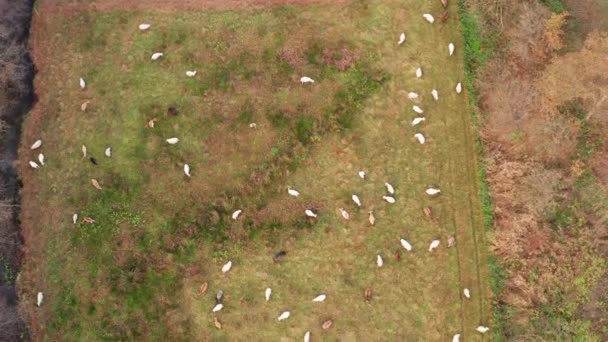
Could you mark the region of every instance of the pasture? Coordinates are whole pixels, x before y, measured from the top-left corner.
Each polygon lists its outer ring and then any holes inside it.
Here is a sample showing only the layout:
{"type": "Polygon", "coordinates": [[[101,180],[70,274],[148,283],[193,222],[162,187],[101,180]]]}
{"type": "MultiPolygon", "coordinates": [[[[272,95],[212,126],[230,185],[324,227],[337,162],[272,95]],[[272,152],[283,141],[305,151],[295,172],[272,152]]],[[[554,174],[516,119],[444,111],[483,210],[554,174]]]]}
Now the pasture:
{"type": "Polygon", "coordinates": [[[40,70],[36,80],[39,102],[27,122],[20,155],[24,182],[23,218],[27,250],[21,285],[34,334],[44,340],[300,340],[307,330],[314,340],[357,340],[446,341],[459,332],[466,341],[483,339],[475,327],[489,324],[489,294],[474,135],[466,91],[457,95],[455,85],[464,81],[462,41],[455,2],[450,4],[451,20],[441,23],[441,2],[382,0],[334,4],[161,11],[147,10],[81,11],[41,10],[35,21],[35,56],[40,70]],[[413,104],[423,108],[426,121],[412,128],[413,104]],[[383,201],[385,181],[395,186],[395,205],[383,201]],[[212,314],[217,290],[225,291],[224,310],[212,314]],[[27,165],[42,151],[46,157],[45,166],[35,170],[27,165]],[[424,193],[428,185],[438,186],[443,192],[434,198],[424,193]],[[35,293],[43,291],[46,299],[39,308],[35,306],[35,293]],[[411,253],[402,248],[398,239],[405,238],[414,246],[411,253]],[[282,261],[273,263],[272,256],[283,249],[288,253],[282,261]],[[442,243],[433,253],[426,249],[435,238],[442,243]],[[413,138],[419,131],[428,138],[423,146],[413,138]],[[437,20],[431,26],[421,15],[431,12],[437,20]],[[292,317],[279,323],[277,316],[288,309],[292,317]],[[32,152],[28,146],[42,138],[42,148],[32,152]],[[324,303],[311,302],[320,292],[328,295],[324,303]],[[313,207],[319,217],[307,218],[303,211],[313,207]],[[223,275],[220,267],[230,260],[234,267],[223,275]],[[301,75],[315,79],[315,84],[300,84],[301,75]],[[289,186],[301,192],[298,198],[286,194],[289,186]],[[471,288],[472,300],[463,299],[462,289],[471,288]],[[431,206],[434,219],[429,221],[422,211],[431,206]],[[263,296],[267,286],[274,291],[268,303],[263,296]],[[350,198],[355,193],[362,199],[360,209],[350,198]],[[398,46],[399,33],[406,32],[407,42],[398,46]],[[350,212],[350,220],[341,218],[339,207],[350,212]],[[320,325],[330,318],[334,325],[325,331],[320,325]],[[374,292],[371,301],[363,298],[367,287],[374,292]],[[456,45],[454,56],[447,55],[450,41],[456,45]],[[371,210],[378,221],[372,226],[367,220],[371,210]],[[185,162],[191,167],[191,178],[182,172],[185,162]],[[230,217],[236,209],[244,210],[236,221],[230,217]],[[446,248],[450,235],[457,239],[454,247],[446,248]],[[376,255],[384,257],[384,267],[376,266],[376,255]],[[407,92],[418,92],[419,99],[408,100],[407,92]],[[150,60],[155,51],[165,54],[157,61],[150,60]],[[146,31],[137,30],[143,22],[153,25],[146,31]],[[439,90],[438,102],[430,96],[433,88],[439,90]],[[418,80],[414,73],[419,66],[425,74],[418,80]],[[197,70],[196,77],[186,77],[186,70],[197,70]],[[170,137],[180,138],[174,146],[165,141],[170,137]],[[91,185],[91,178],[99,181],[101,191],[91,185]],[[112,147],[112,158],[104,156],[105,148],[112,147]],[[199,287],[208,282],[208,290],[201,295],[199,287]],[[86,81],[86,89],[79,88],[79,77],[86,81]],[[366,170],[366,179],[358,177],[359,170],[366,170]],[[214,316],[223,328],[214,327],[214,316]]]}

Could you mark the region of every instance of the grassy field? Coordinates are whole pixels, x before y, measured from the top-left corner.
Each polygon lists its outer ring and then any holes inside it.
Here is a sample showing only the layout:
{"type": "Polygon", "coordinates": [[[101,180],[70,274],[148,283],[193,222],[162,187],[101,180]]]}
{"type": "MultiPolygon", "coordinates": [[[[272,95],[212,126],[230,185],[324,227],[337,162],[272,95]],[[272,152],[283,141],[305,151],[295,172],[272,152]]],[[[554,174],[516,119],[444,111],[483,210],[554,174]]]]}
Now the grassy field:
{"type": "MultiPolygon", "coordinates": [[[[440,1],[383,1],[355,2],[346,6],[321,5],[244,10],[169,12],[54,13],[37,18],[36,54],[43,57],[38,77],[42,117],[26,122],[26,137],[42,138],[47,162],[40,170],[23,169],[27,257],[22,285],[32,302],[25,302],[40,340],[297,340],[309,329],[315,340],[447,340],[457,332],[466,340],[482,339],[474,330],[479,324],[489,324],[489,292],[475,146],[467,95],[454,92],[455,83],[464,80],[462,39],[457,20],[429,25],[421,13],[442,14],[440,1]],[[406,93],[418,91],[427,121],[414,130],[408,123],[416,116],[406,93]],[[383,201],[385,180],[395,185],[397,202],[392,206],[383,201]],[[216,290],[225,291],[225,310],[212,315],[216,290]],[[443,195],[431,199],[423,193],[428,184],[440,185],[443,195]],[[97,220],[94,224],[71,222],[72,213],[97,220]],[[401,236],[409,240],[415,249],[408,255],[399,245],[401,236]],[[34,308],[35,292],[44,291],[46,300],[41,308],[34,308]],[[311,207],[318,209],[319,219],[308,220],[302,212],[311,207]],[[430,241],[441,238],[443,244],[433,254],[427,251],[430,241]],[[271,256],[282,249],[289,252],[284,260],[274,264],[271,256]],[[419,131],[428,136],[426,145],[418,145],[412,136],[419,131]],[[432,206],[436,222],[427,221],[421,208],[432,206]],[[303,74],[316,79],[316,84],[302,86],[298,80],[303,74]],[[82,156],[81,145],[98,161],[97,167],[82,156]],[[342,220],[337,210],[342,206],[352,214],[349,221],[342,220]],[[277,316],[284,310],[292,311],[289,320],[277,323],[277,316]],[[288,185],[303,193],[298,199],[286,195],[288,185]],[[222,274],[220,267],[230,259],[234,265],[230,273],[222,274]],[[329,295],[324,304],[310,301],[320,292],[329,295]],[[471,288],[473,300],[462,300],[463,287],[471,288]],[[370,226],[366,217],[371,209],[377,218],[376,226],[370,226]],[[407,32],[408,43],[397,47],[400,32],[407,32]],[[456,56],[448,57],[447,43],[456,43],[456,56]],[[136,29],[141,22],[153,23],[145,34],[136,29]],[[350,198],[355,192],[364,204],[357,209],[350,198]],[[369,286],[374,298],[367,304],[362,295],[369,286]],[[450,234],[457,239],[455,248],[445,248],[450,234]],[[380,269],[375,263],[377,253],[383,256],[386,264],[380,269]],[[192,178],[183,175],[183,163],[191,165],[192,178]],[[244,211],[236,222],[229,217],[236,208],[244,211]],[[321,323],[332,318],[334,327],[322,331],[321,323]],[[264,288],[273,288],[272,300],[265,302],[264,288]],[[180,137],[178,145],[167,145],[165,138],[180,137]],[[210,289],[202,296],[198,287],[208,281],[210,289]],[[79,76],[88,81],[85,91],[78,87],[79,76]],[[425,76],[416,80],[414,72],[421,65],[425,76]],[[158,61],[149,60],[153,52],[166,54],[158,61]],[[365,181],[356,176],[361,168],[369,173],[365,181]],[[440,92],[436,103],[429,93],[434,87],[440,92]],[[108,145],[113,149],[112,159],[102,155],[108,145]],[[224,324],[221,330],[214,328],[214,315],[224,324]],[[195,78],[186,78],[185,70],[198,70],[195,78]],[[97,178],[103,189],[95,190],[90,181],[97,178]],[[177,108],[178,116],[166,114],[169,106],[177,108]],[[83,101],[91,101],[86,112],[79,110],[83,101]],[[151,118],[158,118],[154,128],[145,127],[151,118]]],[[[23,141],[22,165],[36,156],[23,141]]]]}

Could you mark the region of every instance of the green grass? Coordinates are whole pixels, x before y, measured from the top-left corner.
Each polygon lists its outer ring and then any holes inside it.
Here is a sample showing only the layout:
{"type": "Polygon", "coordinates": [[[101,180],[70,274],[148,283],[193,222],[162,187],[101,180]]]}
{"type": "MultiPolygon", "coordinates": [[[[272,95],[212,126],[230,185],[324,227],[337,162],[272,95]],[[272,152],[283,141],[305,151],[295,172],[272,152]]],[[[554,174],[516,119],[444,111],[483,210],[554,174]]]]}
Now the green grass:
{"type": "Polygon", "coordinates": [[[552,12],[557,13],[561,13],[565,11],[566,11],[566,6],[563,1],[564,0],[541,0],[541,3],[548,7],[552,12]]]}
{"type": "MultiPolygon", "coordinates": [[[[468,96],[454,93],[454,85],[466,76],[462,60],[471,48],[458,48],[456,57],[446,56],[449,41],[464,46],[457,23],[428,25],[417,13],[440,11],[440,3],[426,5],[410,1],[411,14],[393,10],[405,5],[395,0],[337,6],[283,7],[244,11],[126,12],[50,14],[39,21],[39,31],[48,45],[35,47],[48,58],[40,76],[45,86],[40,101],[46,113],[40,123],[26,122],[26,129],[42,138],[48,165],[23,177],[37,186],[37,197],[24,200],[31,213],[31,225],[47,228],[34,231],[26,267],[30,289],[44,289],[47,304],[35,313],[43,340],[277,340],[283,337],[300,338],[307,329],[326,339],[374,340],[381,336],[398,340],[447,340],[456,332],[471,340],[479,323],[489,324],[488,275],[483,224],[490,225],[488,189],[479,184],[480,172],[468,96]],[[429,120],[415,130],[408,124],[414,116],[404,92],[418,91],[429,120]],[[225,329],[213,328],[213,296],[219,288],[226,293],[225,309],[217,315],[225,329]],[[430,241],[439,237],[445,246],[448,235],[456,236],[458,247],[426,253],[430,241]],[[413,242],[415,251],[395,261],[400,236],[413,242]],[[396,187],[397,204],[387,205],[382,199],[385,180],[396,187]],[[443,195],[432,199],[423,193],[427,184],[440,184],[443,195]],[[81,157],[82,144],[100,162],[96,167],[81,157]],[[356,56],[349,68],[340,70],[334,65],[350,54],[356,56]],[[413,136],[418,129],[430,139],[424,147],[414,142],[413,136]],[[395,41],[402,29],[408,32],[408,45],[399,48],[395,41]],[[275,317],[289,307],[293,318],[278,325],[275,317]],[[432,205],[437,222],[426,221],[421,209],[432,205]],[[73,213],[94,218],[96,223],[70,222],[73,213]],[[281,249],[289,252],[283,263],[272,263],[272,255],[281,249]],[[308,220],[302,212],[312,206],[320,212],[317,220],[308,220]],[[373,287],[374,301],[369,305],[361,298],[366,287],[373,287]],[[328,300],[320,305],[309,300],[320,292],[327,292],[328,300]],[[473,300],[463,301],[460,293],[465,285],[474,292],[473,300]],[[139,33],[136,26],[143,21],[153,22],[151,31],[139,33]],[[320,322],[332,317],[336,327],[322,332],[320,322]],[[274,289],[273,299],[266,304],[262,295],[266,286],[274,289]],[[367,212],[373,209],[378,221],[374,228],[367,223],[367,212]],[[426,70],[423,80],[416,80],[413,75],[419,64],[426,70]],[[356,208],[349,197],[356,192],[365,204],[356,208]],[[234,269],[224,276],[219,269],[229,259],[234,269]],[[315,85],[300,85],[302,74],[316,79],[315,85]],[[288,185],[302,192],[298,199],[286,195],[288,185]],[[375,264],[376,253],[385,256],[385,266],[379,270],[375,264]],[[339,217],[340,206],[352,213],[348,223],[339,217]],[[191,165],[192,178],[183,176],[183,163],[191,165]],[[208,281],[210,291],[200,296],[197,288],[208,281]],[[152,52],[166,53],[160,61],[150,62],[152,52]],[[366,182],[356,176],[361,167],[369,173],[366,182]],[[78,90],[78,77],[87,80],[87,90],[78,90]],[[88,113],[80,113],[79,105],[90,99],[88,113]],[[111,160],[102,155],[107,145],[114,149],[111,160]],[[434,87],[441,93],[438,103],[429,94],[434,87]],[[165,138],[180,137],[178,145],[167,145],[165,138]],[[230,218],[236,208],[244,211],[237,221],[230,218]],[[186,78],[185,70],[198,70],[196,78],[186,78]],[[103,191],[91,187],[92,178],[100,181],[103,191]],[[285,58],[289,51],[300,51],[297,59],[285,58]],[[166,114],[169,106],[178,108],[178,116],[166,114]],[[158,119],[153,130],[145,125],[152,118],[158,119]]],[[[469,79],[468,95],[475,95],[469,79]]]]}

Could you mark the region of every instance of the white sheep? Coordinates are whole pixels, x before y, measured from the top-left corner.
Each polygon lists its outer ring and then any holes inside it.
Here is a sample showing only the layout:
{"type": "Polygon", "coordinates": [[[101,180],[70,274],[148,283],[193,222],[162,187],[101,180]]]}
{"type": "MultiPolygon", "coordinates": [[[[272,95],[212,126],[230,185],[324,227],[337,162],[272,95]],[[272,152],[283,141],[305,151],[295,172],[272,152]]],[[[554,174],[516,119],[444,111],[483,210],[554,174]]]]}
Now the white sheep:
{"type": "Polygon", "coordinates": [[[243,210],[239,209],[235,211],[234,211],[231,216],[233,220],[237,220],[240,215],[243,212],[241,211],[243,210]]]}
{"type": "Polygon", "coordinates": [[[179,138],[175,137],[170,138],[166,139],[166,142],[172,145],[177,144],[179,142],[179,138]]]}
{"type": "Polygon", "coordinates": [[[476,330],[477,331],[480,333],[484,334],[485,333],[490,330],[489,329],[489,328],[485,326],[481,325],[477,327],[476,330]]]}
{"type": "Polygon", "coordinates": [[[366,172],[362,170],[358,172],[358,174],[361,179],[365,179],[366,175],[366,172]]]}
{"type": "Polygon", "coordinates": [[[310,331],[306,331],[305,335],[304,336],[304,342],[310,342],[311,335],[310,331]]]}
{"type": "Polygon", "coordinates": [[[441,190],[436,188],[430,187],[425,190],[425,191],[427,195],[433,196],[438,194],[441,193],[441,190]]]}
{"type": "Polygon", "coordinates": [[[315,83],[315,82],[312,78],[305,76],[304,76],[300,78],[300,81],[302,85],[306,84],[307,83],[315,83]]]}
{"type": "Polygon", "coordinates": [[[197,72],[196,70],[188,71],[190,70],[186,71],[186,76],[188,77],[192,77],[196,76],[197,72]]]}
{"type": "Polygon", "coordinates": [[[186,176],[191,177],[190,166],[188,164],[184,164],[184,165],[183,169],[186,176]]]}
{"type": "Polygon", "coordinates": [[[42,144],[42,140],[38,140],[34,142],[31,146],[31,150],[34,150],[40,148],[42,144]]]}
{"type": "Polygon", "coordinates": [[[308,217],[315,218],[317,217],[317,215],[314,211],[310,209],[306,209],[305,211],[305,215],[308,217]]]}
{"type": "Polygon", "coordinates": [[[341,214],[341,215],[345,220],[349,220],[350,218],[350,216],[348,212],[343,208],[339,208],[339,210],[341,214]]]}
{"type": "Polygon", "coordinates": [[[43,301],[44,297],[44,296],[42,292],[38,292],[37,295],[37,306],[40,307],[43,301]]]}
{"type": "Polygon", "coordinates": [[[290,187],[288,187],[288,194],[295,197],[298,197],[300,194],[297,190],[293,189],[290,187]]]}
{"type": "Polygon", "coordinates": [[[74,226],[77,222],[78,218],[78,213],[77,215],[76,213],[72,215],[72,219],[74,226]]]}
{"type": "Polygon", "coordinates": [[[37,169],[41,167],[37,164],[37,163],[33,161],[29,161],[29,165],[34,169],[37,169]]]}
{"type": "Polygon", "coordinates": [[[452,339],[452,342],[460,342],[460,334],[455,334],[452,339]]]}
{"type": "Polygon", "coordinates": [[[438,91],[435,89],[434,88],[431,92],[432,96],[435,101],[438,101],[439,97],[438,96],[438,91]]]}
{"type": "Polygon", "coordinates": [[[426,139],[423,134],[419,133],[416,133],[414,136],[415,139],[421,144],[425,144],[426,139]]]}
{"type": "Polygon", "coordinates": [[[148,30],[151,26],[151,24],[143,23],[138,26],[138,27],[140,31],[144,31],[148,30]]]}
{"type": "Polygon", "coordinates": [[[266,301],[269,301],[270,297],[271,297],[272,289],[270,288],[266,288],[265,293],[265,297],[266,301]]]}
{"type": "Polygon", "coordinates": [[[384,184],[386,188],[388,193],[392,195],[393,194],[395,193],[393,186],[390,183],[386,182],[384,184]]]}
{"type": "Polygon", "coordinates": [[[111,147],[108,147],[106,148],[104,153],[106,157],[110,158],[112,155],[112,151],[111,147]]]}
{"type": "Polygon", "coordinates": [[[285,320],[290,317],[290,313],[289,311],[285,311],[281,313],[278,317],[278,321],[282,321],[285,320]]]}
{"type": "Polygon", "coordinates": [[[434,22],[434,17],[430,14],[426,13],[428,14],[423,14],[424,19],[425,19],[431,24],[435,23],[434,22]]]}
{"type": "Polygon", "coordinates": [[[220,304],[215,305],[212,310],[213,314],[214,313],[221,311],[223,308],[223,304],[219,303],[220,304]]]}
{"type": "Polygon", "coordinates": [[[426,120],[425,117],[417,117],[413,119],[411,123],[412,126],[415,126],[426,120]]]}
{"type": "Polygon", "coordinates": [[[223,273],[226,273],[230,271],[232,267],[232,261],[228,261],[227,263],[223,265],[221,270],[222,270],[223,273]]]}
{"type": "Polygon", "coordinates": [[[440,245],[440,240],[433,240],[429,246],[429,252],[431,252],[435,249],[440,245]]]}
{"type": "Polygon", "coordinates": [[[410,243],[406,240],[402,238],[401,237],[400,242],[403,248],[407,250],[409,253],[412,249],[412,247],[410,243]]]}
{"type": "Polygon", "coordinates": [[[405,33],[401,33],[399,38],[398,45],[402,45],[405,42],[406,38],[406,37],[405,33]]]}
{"type": "Polygon", "coordinates": [[[453,43],[449,43],[448,48],[449,52],[449,56],[452,56],[454,52],[455,48],[455,45],[453,43]]]}
{"type": "Polygon", "coordinates": [[[379,255],[377,255],[377,259],[376,261],[377,265],[379,268],[383,266],[383,258],[379,255]]]}
{"type": "Polygon", "coordinates": [[[361,202],[358,196],[354,194],[351,197],[353,201],[354,203],[355,201],[355,205],[356,203],[358,207],[361,207],[361,202]]]}
{"type": "Polygon", "coordinates": [[[423,76],[423,72],[421,67],[419,67],[417,68],[415,73],[417,78],[421,78],[423,76]]]}
{"type": "Polygon", "coordinates": [[[316,302],[321,302],[325,301],[325,300],[327,296],[325,294],[321,294],[317,296],[311,301],[316,302]]]}
{"type": "Polygon", "coordinates": [[[84,79],[82,78],[79,79],[79,84],[81,89],[85,89],[86,87],[86,83],[84,79]]]}
{"type": "Polygon", "coordinates": [[[420,96],[417,93],[413,92],[409,92],[408,94],[408,98],[411,100],[417,99],[420,96]]]}
{"type": "Polygon", "coordinates": [[[463,293],[465,297],[465,298],[470,299],[471,299],[471,297],[470,290],[468,288],[464,288],[463,293]]]}
{"type": "Polygon", "coordinates": [[[252,122],[252,123],[249,124],[250,129],[251,128],[255,128],[253,129],[257,128],[257,123],[252,122]]]}
{"type": "Polygon", "coordinates": [[[84,145],[82,145],[81,149],[83,156],[83,158],[86,158],[87,154],[87,147],[84,145]]]}
{"type": "Polygon", "coordinates": [[[423,109],[416,105],[415,104],[412,108],[416,113],[420,114],[424,113],[423,109]]]}
{"type": "Polygon", "coordinates": [[[455,87],[457,94],[460,94],[462,91],[462,85],[460,82],[456,85],[456,89],[455,87]]]}
{"type": "Polygon", "coordinates": [[[383,196],[382,199],[391,204],[394,204],[396,201],[394,197],[390,196],[383,196]]]}
{"type": "Polygon", "coordinates": [[[161,58],[164,54],[160,52],[157,52],[152,54],[151,59],[153,61],[155,61],[161,58]]]}
{"type": "Polygon", "coordinates": [[[369,215],[368,219],[371,225],[374,225],[376,220],[375,215],[374,217],[373,211],[369,211],[369,215]]]}
{"type": "Polygon", "coordinates": [[[44,154],[40,153],[38,156],[38,161],[40,162],[41,166],[45,165],[44,162],[45,158],[44,154]]]}

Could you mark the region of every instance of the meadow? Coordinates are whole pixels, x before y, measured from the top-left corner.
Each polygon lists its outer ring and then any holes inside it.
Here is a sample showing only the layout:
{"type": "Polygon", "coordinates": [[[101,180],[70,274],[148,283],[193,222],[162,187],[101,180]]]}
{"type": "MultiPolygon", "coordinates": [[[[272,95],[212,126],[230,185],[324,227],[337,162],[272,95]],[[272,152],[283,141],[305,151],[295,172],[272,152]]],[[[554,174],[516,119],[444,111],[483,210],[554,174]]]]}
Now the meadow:
{"type": "MultiPolygon", "coordinates": [[[[462,38],[457,18],[442,24],[440,1],[357,1],[344,5],[273,6],[268,8],[178,11],[43,11],[35,20],[38,104],[26,122],[21,154],[24,183],[23,215],[27,252],[21,284],[35,337],[42,340],[298,340],[309,330],[315,340],[447,340],[459,332],[465,341],[483,339],[474,329],[480,324],[490,325],[488,277],[475,142],[467,94],[453,91],[458,82],[464,82],[462,38]],[[413,103],[425,109],[426,122],[412,128],[413,103]],[[385,181],[395,186],[396,204],[383,202],[385,181]],[[225,291],[224,310],[213,314],[215,292],[225,291]],[[35,171],[26,165],[43,151],[46,164],[35,171]],[[430,184],[442,188],[439,197],[429,197],[423,192],[430,184]],[[401,237],[411,241],[414,250],[409,254],[398,244],[401,237]],[[35,307],[35,294],[42,290],[46,297],[41,307],[35,307]],[[441,239],[441,246],[431,254],[427,249],[431,240],[441,239]],[[437,19],[433,25],[423,20],[422,13],[433,13],[437,19]],[[412,136],[421,131],[428,139],[420,146],[412,136]],[[289,319],[278,323],[277,316],[286,309],[292,313],[289,319]],[[282,250],[288,251],[283,261],[273,262],[273,255],[282,250]],[[303,215],[308,207],[319,212],[315,220],[303,215]],[[325,303],[311,302],[318,293],[328,294],[325,303]],[[219,269],[231,259],[233,269],[224,275],[219,269]],[[28,149],[36,138],[44,142],[38,151],[28,149]],[[303,85],[298,80],[306,74],[317,82],[303,85]],[[287,194],[288,186],[302,192],[298,199],[287,194]],[[356,193],[364,204],[358,209],[350,198],[356,193]],[[343,220],[337,208],[346,208],[351,220],[343,220]],[[192,177],[186,177],[182,170],[185,162],[191,167],[192,177]],[[431,206],[435,219],[429,220],[422,211],[431,206]],[[400,32],[406,32],[407,43],[397,46],[400,32]],[[274,289],[270,302],[263,297],[266,287],[274,289]],[[414,103],[406,95],[412,90],[421,95],[414,103]],[[157,62],[149,59],[154,51],[165,53],[157,62]],[[153,24],[147,32],[138,31],[139,23],[153,24]],[[471,289],[472,300],[462,298],[464,287],[471,289]],[[448,236],[456,237],[455,247],[446,248],[448,236]],[[327,331],[320,327],[329,318],[335,323],[327,331]],[[450,41],[457,47],[454,56],[447,55],[450,41]],[[373,227],[368,221],[369,210],[378,218],[373,227]],[[376,267],[376,255],[383,255],[384,267],[376,267]],[[176,146],[165,143],[169,137],[180,137],[176,146]],[[237,208],[244,211],[236,221],[230,217],[237,208]],[[365,289],[372,288],[372,300],[364,300],[365,289]],[[419,65],[425,73],[420,80],[414,76],[419,65]],[[430,96],[433,88],[439,90],[438,102],[430,96]],[[186,77],[185,70],[197,70],[196,77],[186,77]],[[209,284],[206,294],[198,291],[203,282],[209,284]],[[104,157],[105,148],[112,147],[112,158],[104,157]],[[86,80],[86,89],[79,89],[78,78],[86,80]],[[91,179],[99,180],[101,191],[91,185],[91,179]],[[364,181],[357,174],[360,169],[368,173],[364,181]],[[80,215],[76,225],[72,223],[72,214],[80,215]],[[214,327],[214,316],[223,328],[214,327]],[[156,118],[153,129],[146,124],[156,118]],[[96,223],[82,222],[88,216],[96,223]]],[[[449,8],[456,17],[456,3],[449,8]]]]}

